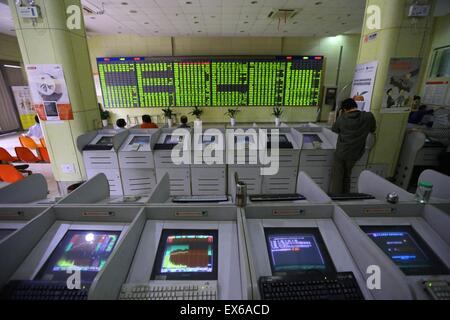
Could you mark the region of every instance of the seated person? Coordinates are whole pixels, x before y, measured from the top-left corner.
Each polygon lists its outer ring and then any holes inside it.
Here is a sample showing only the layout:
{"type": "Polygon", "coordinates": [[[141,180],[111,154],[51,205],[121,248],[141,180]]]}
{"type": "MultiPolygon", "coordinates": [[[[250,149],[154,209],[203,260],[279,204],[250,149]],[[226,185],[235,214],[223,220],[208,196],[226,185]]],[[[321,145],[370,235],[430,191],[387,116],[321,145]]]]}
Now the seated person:
{"type": "Polygon", "coordinates": [[[187,116],[183,115],[183,117],[182,115],[180,119],[181,125],[180,123],[179,128],[189,128],[191,127],[187,124],[188,120],[187,116]]]}
{"type": "Polygon", "coordinates": [[[121,118],[116,121],[116,125],[118,129],[125,129],[126,125],[127,125],[126,121],[122,118],[121,118]]]}
{"type": "Polygon", "coordinates": [[[158,125],[154,124],[156,123],[153,123],[151,118],[150,115],[143,115],[142,118],[143,123],[140,126],[140,128],[145,129],[158,128],[158,125]]]}
{"type": "Polygon", "coordinates": [[[421,105],[418,109],[417,111],[411,112],[409,116],[408,123],[415,124],[424,124],[423,121],[425,116],[428,115],[432,115],[433,113],[433,109],[427,110],[427,106],[425,105],[421,105]]]}
{"type": "Polygon", "coordinates": [[[28,132],[25,134],[24,135],[29,137],[32,138],[38,139],[38,140],[44,137],[42,131],[40,124],[40,120],[38,116],[39,115],[35,115],[35,124],[29,128],[28,132]]]}

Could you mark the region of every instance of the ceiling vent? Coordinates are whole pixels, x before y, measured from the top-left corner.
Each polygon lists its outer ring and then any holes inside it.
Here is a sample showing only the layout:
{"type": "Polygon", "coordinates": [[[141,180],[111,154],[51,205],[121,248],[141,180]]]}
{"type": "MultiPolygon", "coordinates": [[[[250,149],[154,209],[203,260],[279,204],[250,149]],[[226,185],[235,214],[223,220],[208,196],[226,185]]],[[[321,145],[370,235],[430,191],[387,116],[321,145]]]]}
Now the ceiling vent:
{"type": "Polygon", "coordinates": [[[293,18],[294,17],[302,10],[300,9],[273,9],[269,12],[268,17],[268,18],[272,19],[283,20],[281,21],[286,21],[293,18]]]}
{"type": "Polygon", "coordinates": [[[100,5],[102,5],[101,9],[98,5],[93,4],[92,1],[82,0],[81,2],[83,10],[84,15],[103,15],[105,12],[103,5],[103,3],[100,5]]]}

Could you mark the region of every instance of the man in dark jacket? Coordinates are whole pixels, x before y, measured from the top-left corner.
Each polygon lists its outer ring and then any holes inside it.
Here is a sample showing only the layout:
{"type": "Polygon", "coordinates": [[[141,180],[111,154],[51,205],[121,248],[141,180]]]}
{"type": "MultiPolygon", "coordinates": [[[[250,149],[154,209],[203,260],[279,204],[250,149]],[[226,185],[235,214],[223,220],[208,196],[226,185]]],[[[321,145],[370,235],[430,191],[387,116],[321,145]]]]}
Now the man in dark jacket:
{"type": "Polygon", "coordinates": [[[352,99],[346,99],[340,104],[343,112],[338,118],[332,128],[332,131],[338,134],[337,146],[335,151],[330,192],[333,193],[348,193],[350,190],[350,180],[351,172],[355,164],[363,155],[365,151],[366,140],[369,133],[374,133],[376,129],[376,121],[372,113],[358,110],[356,102],[352,99]]]}

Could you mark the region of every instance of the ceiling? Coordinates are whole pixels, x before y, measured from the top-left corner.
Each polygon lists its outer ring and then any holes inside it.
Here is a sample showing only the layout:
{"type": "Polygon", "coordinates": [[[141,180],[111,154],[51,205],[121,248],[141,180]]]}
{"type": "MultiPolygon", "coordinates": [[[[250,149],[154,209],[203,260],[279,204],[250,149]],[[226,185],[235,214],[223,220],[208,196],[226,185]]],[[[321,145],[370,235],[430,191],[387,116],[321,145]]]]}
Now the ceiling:
{"type": "MultiPolygon", "coordinates": [[[[87,6],[102,14],[84,14],[87,31],[88,35],[113,34],[137,34],[143,36],[293,36],[329,36],[348,33],[360,33],[366,0],[81,0],[87,6]],[[292,18],[287,20],[268,17],[269,13],[275,9],[295,9],[299,12],[292,18]]],[[[14,35],[14,27],[10,12],[5,0],[0,0],[0,33],[14,35]]],[[[449,0],[438,0],[447,4],[449,0]]]]}

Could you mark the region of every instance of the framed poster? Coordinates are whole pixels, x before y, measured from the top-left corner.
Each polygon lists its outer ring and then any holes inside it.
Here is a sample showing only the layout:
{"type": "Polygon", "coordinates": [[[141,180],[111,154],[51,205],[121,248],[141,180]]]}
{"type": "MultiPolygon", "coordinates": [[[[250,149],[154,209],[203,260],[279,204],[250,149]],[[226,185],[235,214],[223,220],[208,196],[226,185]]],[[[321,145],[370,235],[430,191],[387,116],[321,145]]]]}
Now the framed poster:
{"type": "Polygon", "coordinates": [[[377,61],[373,61],[363,64],[357,65],[354,76],[353,81],[351,93],[351,97],[354,99],[358,106],[358,109],[362,111],[371,111],[371,102],[372,96],[376,75],[378,63],[377,61]]]}
{"type": "Polygon", "coordinates": [[[417,83],[420,70],[421,58],[391,58],[389,66],[388,75],[384,90],[384,96],[382,102],[382,106],[381,113],[400,113],[409,112],[411,103],[416,92],[417,83]]]}
{"type": "Polygon", "coordinates": [[[33,105],[32,100],[30,89],[28,86],[12,86],[11,88],[18,110],[22,127],[23,129],[27,129],[32,126],[35,122],[34,117],[36,112],[33,105]]]}
{"type": "Polygon", "coordinates": [[[26,69],[33,102],[35,109],[41,119],[48,121],[73,120],[73,113],[69,98],[62,65],[56,64],[39,64],[35,65],[26,65],[26,69]]]}

